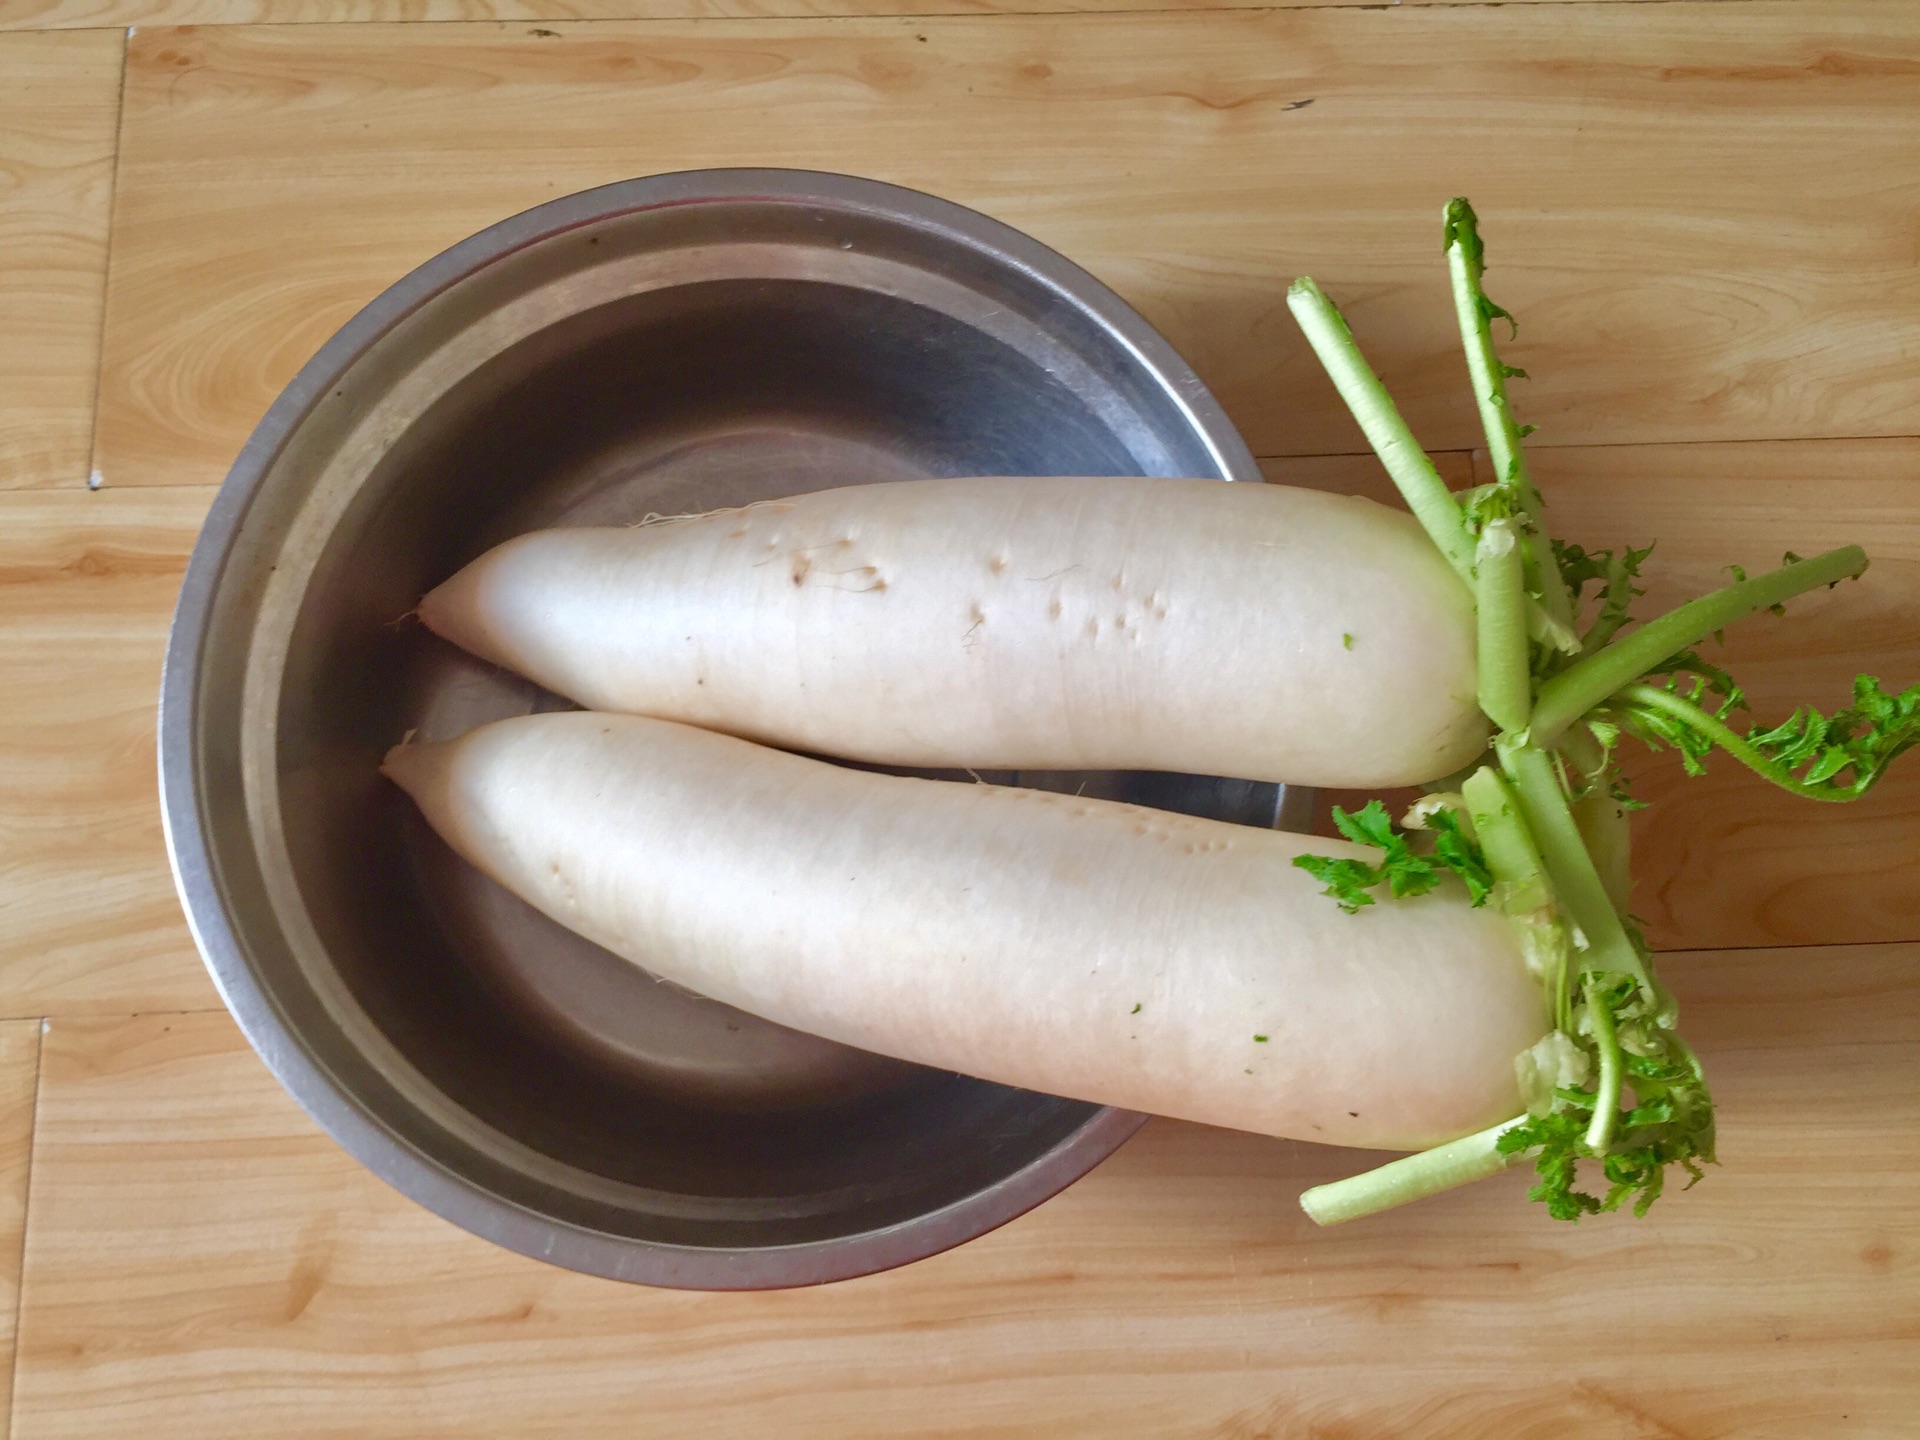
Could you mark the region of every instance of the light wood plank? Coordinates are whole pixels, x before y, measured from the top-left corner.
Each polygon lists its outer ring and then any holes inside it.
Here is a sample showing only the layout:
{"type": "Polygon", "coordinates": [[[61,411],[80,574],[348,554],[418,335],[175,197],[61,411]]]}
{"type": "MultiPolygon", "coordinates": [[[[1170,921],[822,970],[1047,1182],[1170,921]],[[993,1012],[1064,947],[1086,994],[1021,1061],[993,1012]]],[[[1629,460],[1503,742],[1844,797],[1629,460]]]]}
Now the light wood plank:
{"type": "Polygon", "coordinates": [[[451,242],[531,203],[634,174],[702,166],[773,164],[860,172],[945,194],[1029,230],[1116,285],[1192,359],[1260,453],[1307,455],[1355,449],[1357,437],[1283,308],[1286,280],[1311,270],[1338,296],[1418,431],[1436,449],[1467,447],[1476,435],[1438,252],[1438,206],[1449,193],[1470,192],[1487,217],[1497,294],[1527,325],[1510,358],[1537,376],[1522,402],[1548,444],[1920,433],[1920,392],[1910,383],[1920,317],[1911,202],[1894,177],[1920,149],[1920,8],[1867,0],[1816,6],[1757,2],[588,25],[143,29],[132,39],[97,461],[109,484],[215,481],[275,391],[332,330],[382,287],[451,242]]]}
{"type": "MultiPolygon", "coordinates": [[[[197,25],[219,24],[462,21],[533,21],[787,17],[850,15],[957,15],[1036,12],[1076,12],[1365,5],[1379,0],[0,0],[0,30],[136,24],[197,25]]],[[[1461,0],[1405,0],[1410,4],[1457,3],[1461,0]]]]}
{"type": "Polygon", "coordinates": [[[1299,1188],[1352,1168],[1360,1155],[1160,1122],[1064,1197],[962,1250],[886,1275],[812,1291],[726,1296],[647,1291],[569,1274],[488,1247],[404,1202],[334,1148],[274,1085],[222,1015],[55,1023],[46,1041],[16,1402],[21,1440],[102,1435],[376,1437],[780,1435],[784,1437],[1372,1435],[1538,1440],[1559,1437],[1898,1435],[1920,1409],[1920,1374],[1907,1362],[1920,1317],[1920,1100],[1910,1082],[1920,1055],[1920,946],[1698,954],[1668,964],[1721,1103],[1723,1164],[1695,1191],[1665,1198],[1649,1217],[1558,1225],[1524,1202],[1518,1174],[1338,1231],[1314,1231],[1294,1208],[1299,1188]]]}
{"type": "Polygon", "coordinates": [[[20,1267],[27,1217],[27,1199],[41,1028],[39,1020],[0,1023],[0,1440],[9,1437],[10,1393],[18,1308],[20,1267]]]}
{"type": "MultiPolygon", "coordinates": [[[[1848,703],[1853,676],[1870,672],[1897,689],[1920,681],[1920,439],[1547,448],[1533,459],[1553,534],[1599,547],[1660,542],[1645,568],[1648,592],[1634,613],[1648,617],[1726,581],[1721,567],[1735,562],[1757,572],[1791,549],[1807,555],[1847,542],[1864,544],[1873,562],[1864,579],[1796,601],[1785,618],[1758,616],[1728,630],[1721,658],[1752,695],[1752,719],[1774,723],[1805,702],[1830,713],[1848,703]]],[[[1648,920],[1648,939],[1661,949],[1920,939],[1920,764],[1910,755],[1864,800],[1825,806],[1786,795],[1724,758],[1710,765],[1707,777],[1688,779],[1674,756],[1650,757],[1629,740],[1625,750],[1637,795],[1653,803],[1635,819],[1635,910],[1648,920]]],[[[1264,462],[1269,479],[1399,501],[1372,456],[1264,462]]],[[[1469,483],[1457,456],[1442,456],[1450,484],[1469,483]]],[[[1353,805],[1365,797],[1341,791],[1326,802],[1353,805]]]]}
{"type": "Polygon", "coordinates": [[[109,207],[124,42],[117,31],[36,35],[0,35],[0,489],[84,483],[87,478],[106,266],[109,207]]]}
{"type": "MultiPolygon", "coordinates": [[[[1389,477],[1373,455],[1348,453],[1316,456],[1280,456],[1260,458],[1261,471],[1268,482],[1344,494],[1360,495],[1405,511],[1406,507],[1389,477]]],[[[1429,457],[1450,489],[1461,490],[1475,484],[1474,451],[1434,451],[1429,457]]]]}
{"type": "Polygon", "coordinates": [[[160,669],[174,595],[211,491],[95,492],[0,494],[0,914],[0,1016],[217,1006],[176,902],[163,846],[156,790],[155,715],[160,669]]]}

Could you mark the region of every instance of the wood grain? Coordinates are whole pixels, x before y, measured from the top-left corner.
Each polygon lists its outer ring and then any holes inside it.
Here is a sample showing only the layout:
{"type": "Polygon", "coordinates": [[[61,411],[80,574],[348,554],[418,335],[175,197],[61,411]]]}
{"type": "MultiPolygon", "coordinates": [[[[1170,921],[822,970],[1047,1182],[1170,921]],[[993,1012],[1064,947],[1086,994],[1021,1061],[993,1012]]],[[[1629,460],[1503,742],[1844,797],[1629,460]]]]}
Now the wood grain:
{"type": "MultiPolygon", "coordinates": [[[[20,1267],[27,1217],[27,1199],[41,1029],[39,1021],[0,1022],[0,1401],[9,1398],[18,1308],[20,1267]]],[[[0,1406],[0,1440],[8,1440],[10,1405],[0,1406]]]]}
{"type": "Polygon", "coordinates": [[[79,491],[0,493],[0,857],[0,1015],[82,1014],[216,1005],[176,902],[161,835],[155,776],[155,705],[171,604],[211,491],[151,491],[112,495],[79,491]]]}
{"type": "MultiPolygon", "coordinates": [[[[886,15],[960,15],[1039,12],[1057,13],[1313,6],[1364,5],[1378,0],[0,0],[0,30],[138,24],[193,25],[223,24],[490,21],[513,22],[626,19],[672,19],[886,15]]],[[[1405,0],[1412,4],[1457,3],[1461,0],[1405,0]]]]}
{"type": "Polygon", "coordinates": [[[1722,3],[558,25],[142,28],[131,41],[96,463],[110,485],[215,481],[272,395],[326,336],[383,286],[458,238],[536,202],[626,176],[688,167],[765,164],[849,170],[934,191],[1020,225],[1116,285],[1190,357],[1260,453],[1306,455],[1357,449],[1355,433],[1284,311],[1285,282],[1310,270],[1340,299],[1418,432],[1437,449],[1469,447],[1476,437],[1438,251],[1438,205],[1449,193],[1470,192],[1487,218],[1495,292],[1527,326],[1510,357],[1537,376],[1524,402],[1549,444],[1920,434],[1920,392],[1910,382],[1920,326],[1915,193],[1897,180],[1920,145],[1920,8],[1868,0],[1820,4],[1722,3]]]}
{"type": "MultiPolygon", "coordinates": [[[[1262,473],[1269,482],[1336,493],[1359,495],[1402,510],[1407,508],[1384,469],[1372,454],[1348,454],[1312,456],[1278,456],[1259,459],[1262,473]]],[[[1462,490],[1476,483],[1473,451],[1435,451],[1429,457],[1450,489],[1462,490]]]]}
{"type": "Polygon", "coordinates": [[[1665,1198],[1648,1218],[1559,1226],[1525,1204],[1519,1174],[1340,1230],[1314,1231],[1294,1208],[1299,1188],[1352,1168],[1361,1156],[1160,1121],[1070,1192],[986,1239],[901,1271],[817,1290],[744,1296],[653,1292],[569,1274],[489,1247],[403,1201],[334,1147],[273,1084],[223,1015],[56,1022],[46,1040],[15,1411],[20,1440],[135,1433],[163,1437],[735,1436],[1155,1436],[1688,1437],[1894,1436],[1920,1412],[1920,1375],[1907,1361],[1920,1325],[1920,1040],[1920,946],[1675,956],[1669,967],[1719,1095],[1724,1161],[1696,1191],[1665,1198]]]}
{"type": "Polygon", "coordinates": [[[83,484],[87,478],[106,266],[109,207],[124,41],[115,33],[0,35],[0,490],[33,486],[83,484]]]}

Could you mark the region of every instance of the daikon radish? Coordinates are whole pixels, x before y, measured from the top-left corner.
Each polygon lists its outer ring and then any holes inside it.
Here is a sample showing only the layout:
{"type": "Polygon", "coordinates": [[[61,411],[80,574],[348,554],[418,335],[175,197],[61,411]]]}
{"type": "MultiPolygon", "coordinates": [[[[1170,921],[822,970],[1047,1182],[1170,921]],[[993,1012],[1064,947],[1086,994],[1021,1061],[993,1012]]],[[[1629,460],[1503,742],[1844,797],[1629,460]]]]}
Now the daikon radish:
{"type": "Polygon", "coordinates": [[[437,634],[591,708],[673,719],[789,748],[888,764],[1063,769],[1162,769],[1331,786],[1405,785],[1450,774],[1483,752],[1490,731],[1477,703],[1473,596],[1409,516],[1363,499],[1274,486],[1134,478],[990,478],[881,483],[627,528],[562,529],[525,534],[484,555],[424,598],[419,615],[437,634]]]}
{"type": "Polygon", "coordinates": [[[1521,1108],[1514,1060],[1548,1030],[1547,1007],[1507,920],[1469,904],[1458,884],[1344,915],[1294,862],[1302,837],[1058,794],[862,773],[661,720],[575,712],[502,720],[447,743],[401,745],[384,765],[458,854],[556,920],[661,977],[782,1024],[889,1055],[1040,1091],[1282,1136],[1392,1149],[1430,1145],[1506,1118],[1521,1108]]]}

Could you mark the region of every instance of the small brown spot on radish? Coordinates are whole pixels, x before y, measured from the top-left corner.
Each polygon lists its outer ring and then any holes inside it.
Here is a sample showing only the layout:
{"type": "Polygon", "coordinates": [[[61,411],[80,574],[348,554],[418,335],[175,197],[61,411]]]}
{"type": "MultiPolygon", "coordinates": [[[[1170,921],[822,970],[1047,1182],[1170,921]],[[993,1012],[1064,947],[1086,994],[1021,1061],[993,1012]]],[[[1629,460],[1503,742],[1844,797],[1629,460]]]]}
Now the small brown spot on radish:
{"type": "Polygon", "coordinates": [[[1095,617],[1090,617],[1086,623],[1086,634],[1090,637],[1097,637],[1100,627],[1099,620],[1095,617]]]}
{"type": "Polygon", "coordinates": [[[812,560],[802,552],[795,552],[791,574],[792,584],[796,587],[802,587],[812,566],[812,560]]]}
{"type": "Polygon", "coordinates": [[[868,590],[874,592],[884,592],[887,588],[887,581],[881,577],[875,577],[868,590]]]}
{"type": "Polygon", "coordinates": [[[1061,616],[1063,608],[1060,598],[1056,596],[1051,599],[1048,609],[1049,618],[1057,619],[1061,616]]]}
{"type": "Polygon", "coordinates": [[[989,558],[987,563],[989,571],[996,576],[1002,574],[1007,570],[1009,562],[1005,554],[995,554],[989,558]]]}
{"type": "Polygon", "coordinates": [[[1117,591],[1123,588],[1125,576],[1123,571],[1119,571],[1114,574],[1111,584],[1113,589],[1117,591]]]}

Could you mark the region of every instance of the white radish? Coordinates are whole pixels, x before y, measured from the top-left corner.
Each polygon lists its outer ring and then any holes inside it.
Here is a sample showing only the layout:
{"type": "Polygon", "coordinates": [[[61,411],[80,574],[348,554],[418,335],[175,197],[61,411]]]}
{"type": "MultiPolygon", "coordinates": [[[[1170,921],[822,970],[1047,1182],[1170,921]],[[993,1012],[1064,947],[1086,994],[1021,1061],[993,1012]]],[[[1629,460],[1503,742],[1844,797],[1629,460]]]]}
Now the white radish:
{"type": "Polygon", "coordinates": [[[502,720],[451,742],[396,747],[383,766],[458,853],[554,919],[663,978],[782,1024],[877,1052],[1039,1091],[1281,1136],[1382,1148],[1420,1148],[1508,1118],[1521,1109],[1514,1062],[1549,1026],[1510,923],[1469,903],[1452,881],[1430,895],[1343,914],[1291,860],[1303,849],[1358,856],[1358,847],[1065,795],[863,773],[665,721],[577,712],[502,720]]]}
{"type": "Polygon", "coordinates": [[[763,505],[624,528],[559,529],[523,535],[484,555],[423,599],[420,616],[439,635],[593,709],[663,717],[787,747],[887,764],[1055,769],[1160,769],[1353,788],[1420,783],[1456,771],[1483,751],[1489,730],[1477,704],[1473,597],[1409,516],[1363,499],[1260,484],[1130,478],[989,478],[903,482],[824,491],[763,505]]]}

